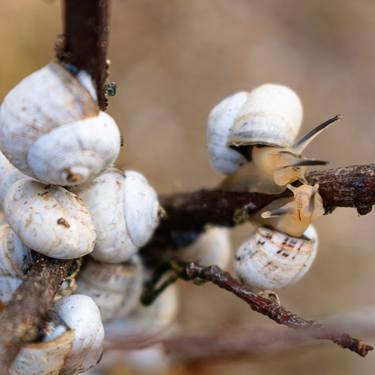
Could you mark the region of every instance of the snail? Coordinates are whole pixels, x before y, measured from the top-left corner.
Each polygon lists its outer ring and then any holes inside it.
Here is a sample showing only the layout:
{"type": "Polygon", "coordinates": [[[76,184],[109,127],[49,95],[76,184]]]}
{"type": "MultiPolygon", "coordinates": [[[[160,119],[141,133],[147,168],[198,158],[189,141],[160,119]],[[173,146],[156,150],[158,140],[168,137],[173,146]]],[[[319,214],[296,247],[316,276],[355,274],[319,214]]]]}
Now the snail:
{"type": "Polygon", "coordinates": [[[127,263],[117,264],[102,263],[94,260],[89,260],[85,268],[80,272],[77,284],[78,284],[77,293],[90,296],[98,306],[102,317],[103,323],[114,319],[123,317],[136,306],[141,295],[143,284],[143,278],[142,265],[139,257],[135,255],[127,263]]]}
{"type": "Polygon", "coordinates": [[[175,252],[176,257],[180,260],[185,262],[198,261],[202,266],[216,265],[221,268],[225,268],[228,266],[232,252],[232,247],[230,239],[230,234],[228,228],[214,227],[210,227],[195,242],[187,247],[175,252]]]}
{"type": "Polygon", "coordinates": [[[283,198],[277,199],[267,206],[264,209],[259,215],[259,212],[249,219],[254,223],[260,225],[265,225],[281,232],[297,237],[302,236],[305,231],[313,221],[324,215],[325,211],[322,198],[318,192],[319,187],[318,183],[313,186],[304,184],[298,187],[288,185],[288,187],[293,193],[293,197],[283,198]]]}
{"type": "Polygon", "coordinates": [[[30,249],[23,244],[8,224],[5,223],[0,225],[0,301],[5,304],[9,302],[14,292],[22,282],[26,270],[31,264],[31,256],[30,249]]]}
{"type": "Polygon", "coordinates": [[[167,334],[172,327],[172,324],[176,317],[178,309],[178,289],[176,284],[173,284],[163,291],[151,305],[145,306],[140,303],[124,318],[120,320],[117,320],[105,325],[105,330],[108,337],[121,335],[125,335],[129,339],[147,339],[156,335],[167,334]]]}
{"type": "Polygon", "coordinates": [[[123,172],[117,169],[109,168],[90,183],[78,186],[72,189],[87,205],[94,221],[97,234],[96,245],[91,255],[97,260],[112,263],[118,263],[128,260],[136,253],[139,248],[146,244],[151,237],[159,221],[160,206],[155,192],[143,175],[134,171],[123,172]]]}
{"type": "Polygon", "coordinates": [[[0,191],[0,202],[7,221],[15,233],[25,245],[40,253],[54,258],[65,259],[77,258],[87,254],[93,250],[96,236],[94,225],[87,207],[76,195],[61,187],[45,185],[24,175],[11,165],[0,151],[0,174],[1,178],[0,191]]]}
{"type": "Polygon", "coordinates": [[[86,371],[97,364],[101,356],[104,337],[104,329],[101,322],[99,310],[90,297],[79,295],[73,295],[62,299],[55,304],[54,311],[50,316],[43,328],[41,338],[36,342],[28,343],[24,344],[10,367],[10,374],[24,375],[43,375],[56,374],[67,375],[81,373],[86,371]]]}
{"type": "Polygon", "coordinates": [[[209,157],[215,169],[226,175],[230,175],[236,172],[251,159],[250,145],[265,145],[281,147],[288,147],[293,144],[301,126],[303,115],[302,103],[296,93],[287,86],[276,84],[264,84],[249,92],[239,92],[223,100],[211,110],[208,121],[207,134],[209,157]]]}
{"type": "MultiPolygon", "coordinates": [[[[299,140],[290,146],[283,147],[279,146],[267,146],[253,145],[251,151],[252,163],[247,163],[234,174],[226,178],[223,182],[221,187],[226,190],[257,192],[268,194],[278,194],[285,190],[286,185],[298,180],[305,182],[306,167],[329,164],[325,161],[306,158],[301,154],[314,138],[342,117],[337,115],[314,128],[299,140]]],[[[248,145],[252,145],[252,140],[245,136],[244,140],[248,145]]]]}
{"type": "Polygon", "coordinates": [[[264,227],[257,228],[254,234],[240,246],[236,254],[234,267],[237,274],[244,283],[252,287],[262,289],[279,289],[298,282],[307,272],[313,263],[317,253],[318,245],[318,236],[314,227],[311,224],[301,237],[294,237],[278,231],[264,227]]]}
{"type": "Polygon", "coordinates": [[[54,63],[50,63],[24,79],[6,95],[0,109],[0,148],[13,165],[24,173],[45,183],[66,186],[81,184],[92,179],[110,165],[117,159],[120,148],[120,133],[114,120],[107,114],[98,109],[91,80],[87,73],[81,72],[77,77],[73,75],[61,65],[54,63]]]}

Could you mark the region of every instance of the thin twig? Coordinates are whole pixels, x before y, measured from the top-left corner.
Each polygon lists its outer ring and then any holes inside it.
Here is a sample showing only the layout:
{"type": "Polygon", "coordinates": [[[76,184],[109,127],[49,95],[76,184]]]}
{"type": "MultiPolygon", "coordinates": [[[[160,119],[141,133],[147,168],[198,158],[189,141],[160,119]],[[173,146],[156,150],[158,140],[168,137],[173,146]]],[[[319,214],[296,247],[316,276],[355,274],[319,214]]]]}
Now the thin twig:
{"type": "MultiPolygon", "coordinates": [[[[171,262],[171,268],[176,276],[184,280],[189,281],[210,282],[232,293],[247,303],[252,310],[268,317],[277,323],[294,329],[318,340],[329,340],[335,343],[341,347],[346,348],[364,357],[374,348],[358,339],[352,337],[346,333],[341,333],[336,330],[329,327],[325,327],[317,321],[304,319],[280,306],[271,300],[254,293],[251,289],[217,266],[212,266],[204,267],[195,262],[185,263],[179,263],[171,262]]],[[[156,298],[160,290],[164,289],[163,285],[156,288],[154,294],[150,289],[147,294],[148,302],[156,298]]]]}

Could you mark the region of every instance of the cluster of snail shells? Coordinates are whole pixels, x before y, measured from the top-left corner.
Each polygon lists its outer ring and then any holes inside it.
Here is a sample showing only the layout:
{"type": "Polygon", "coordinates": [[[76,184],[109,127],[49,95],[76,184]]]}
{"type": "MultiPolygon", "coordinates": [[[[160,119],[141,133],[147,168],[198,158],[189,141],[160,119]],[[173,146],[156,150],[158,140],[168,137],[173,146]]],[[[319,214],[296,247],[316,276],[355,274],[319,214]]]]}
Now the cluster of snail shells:
{"type": "Polygon", "coordinates": [[[207,131],[208,150],[211,163],[217,171],[227,176],[221,186],[223,189],[271,194],[283,192],[287,187],[293,191],[293,197],[277,200],[265,208],[262,213],[253,216],[249,219],[256,226],[256,230],[240,247],[236,253],[234,267],[240,279],[252,287],[262,289],[278,289],[294,283],[301,279],[309,269],[316,256],[318,245],[318,235],[311,222],[324,214],[322,200],[318,192],[318,186],[307,185],[304,178],[305,165],[315,165],[313,160],[308,164],[301,154],[310,141],[326,127],[320,126],[295,142],[303,119],[303,108],[298,95],[288,87],[276,84],[264,84],[249,92],[243,91],[226,98],[213,108],[209,115],[207,131]],[[304,184],[298,188],[288,185],[298,180],[304,184]]]}
{"type": "Polygon", "coordinates": [[[124,171],[111,167],[119,154],[120,134],[115,121],[107,114],[98,109],[95,91],[90,77],[83,71],[74,74],[61,65],[52,62],[24,79],[5,97],[0,109],[0,205],[5,216],[0,226],[0,300],[5,305],[22,281],[27,269],[32,263],[30,250],[58,259],[76,259],[91,253],[93,259],[88,259],[77,280],[78,287],[75,295],[70,295],[74,288],[64,288],[53,308],[66,328],[51,326],[51,332],[42,339],[24,346],[10,368],[10,374],[73,374],[83,372],[96,365],[102,352],[104,334],[102,322],[124,317],[137,307],[143,281],[143,267],[136,253],[151,237],[159,221],[160,208],[156,193],[143,175],[134,171],[124,171]]]}

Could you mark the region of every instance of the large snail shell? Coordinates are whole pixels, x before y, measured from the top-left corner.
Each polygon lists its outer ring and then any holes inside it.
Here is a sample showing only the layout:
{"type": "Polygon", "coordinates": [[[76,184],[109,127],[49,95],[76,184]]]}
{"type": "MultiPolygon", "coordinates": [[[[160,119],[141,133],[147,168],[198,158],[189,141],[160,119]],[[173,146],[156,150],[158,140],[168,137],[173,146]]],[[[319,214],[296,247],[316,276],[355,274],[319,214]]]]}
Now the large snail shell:
{"type": "Polygon", "coordinates": [[[136,306],[141,295],[143,283],[143,276],[142,265],[138,256],[133,256],[131,260],[123,264],[115,264],[101,263],[93,260],[89,261],[85,268],[79,274],[77,293],[87,295],[91,297],[97,305],[101,313],[103,322],[118,318],[125,316],[128,312],[136,306]]]}
{"type": "Polygon", "coordinates": [[[73,331],[68,330],[52,341],[29,343],[24,345],[19,352],[10,369],[10,375],[58,375],[63,367],[64,365],[65,358],[71,350],[74,333],[73,331]]]}
{"type": "Polygon", "coordinates": [[[46,183],[56,184],[65,186],[79,184],[91,179],[115,161],[119,153],[120,141],[119,130],[111,117],[99,111],[93,98],[80,81],[58,64],[51,63],[27,77],[11,90],[5,98],[0,109],[0,148],[13,164],[23,172],[46,183]]]}
{"type": "Polygon", "coordinates": [[[81,295],[73,295],[59,300],[55,305],[54,310],[66,324],[70,329],[74,331],[74,337],[71,350],[65,359],[64,366],[60,374],[65,375],[84,372],[96,365],[99,360],[103,350],[104,330],[101,320],[99,309],[90,297],[81,295]]]}
{"type": "Polygon", "coordinates": [[[9,302],[14,292],[21,283],[24,276],[24,272],[31,263],[31,255],[30,251],[20,240],[15,234],[8,224],[2,224],[0,227],[0,301],[5,304],[9,302]]]}
{"type": "Polygon", "coordinates": [[[240,279],[247,284],[253,287],[264,289],[278,289],[296,283],[304,276],[311,266],[316,256],[318,247],[318,236],[314,227],[310,226],[305,232],[303,237],[299,238],[289,236],[283,233],[263,227],[259,227],[251,237],[241,245],[237,252],[235,259],[235,269],[240,279]]]}
{"type": "Polygon", "coordinates": [[[88,206],[94,221],[97,233],[97,241],[92,255],[95,259],[105,262],[118,263],[128,260],[142,246],[150,239],[159,221],[159,205],[156,193],[145,178],[139,173],[132,171],[122,172],[111,167],[90,183],[73,189],[88,206]]]}
{"type": "Polygon", "coordinates": [[[211,163],[216,170],[227,175],[234,173],[242,165],[246,163],[246,159],[238,152],[229,148],[228,145],[228,136],[235,119],[248,97],[249,93],[242,91],[224,99],[213,108],[209,114],[207,132],[208,151],[211,163]]]}
{"type": "Polygon", "coordinates": [[[198,261],[202,266],[216,265],[222,268],[226,268],[228,265],[231,258],[232,251],[232,247],[230,239],[230,231],[226,228],[212,227],[200,236],[198,240],[191,245],[183,249],[180,249],[176,254],[179,260],[188,262],[193,261],[198,261]]]}
{"type": "Polygon", "coordinates": [[[242,107],[229,134],[229,144],[234,146],[251,145],[257,144],[286,147],[291,145],[295,139],[300,129],[303,117],[303,110],[301,102],[299,98],[295,92],[286,86],[275,84],[264,84],[251,91],[246,102],[242,107]]]}
{"type": "Polygon", "coordinates": [[[38,252],[51,257],[63,259],[77,258],[90,253],[93,249],[96,235],[94,226],[88,210],[82,201],[74,194],[61,187],[53,186],[47,186],[29,178],[24,178],[14,183],[7,192],[3,202],[3,207],[8,223],[19,237],[23,243],[38,252]]]}

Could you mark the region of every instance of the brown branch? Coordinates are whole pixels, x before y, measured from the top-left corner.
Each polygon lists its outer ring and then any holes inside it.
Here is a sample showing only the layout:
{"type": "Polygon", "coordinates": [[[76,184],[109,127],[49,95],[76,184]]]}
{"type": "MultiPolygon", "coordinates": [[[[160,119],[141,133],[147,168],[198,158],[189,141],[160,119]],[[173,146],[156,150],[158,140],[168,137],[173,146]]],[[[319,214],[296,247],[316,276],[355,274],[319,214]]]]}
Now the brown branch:
{"type": "MultiPolygon", "coordinates": [[[[207,224],[222,226],[232,226],[236,224],[235,215],[237,211],[245,207],[248,214],[253,214],[281,196],[291,195],[288,191],[280,195],[269,195],[265,194],[203,189],[198,191],[186,193],[178,193],[167,196],[161,197],[161,202],[166,212],[166,216],[157,229],[153,238],[142,251],[143,255],[150,261],[160,257],[162,249],[171,248],[178,248],[186,234],[203,232],[207,224]]],[[[375,164],[368,165],[358,165],[322,171],[312,172],[306,177],[311,184],[319,183],[319,192],[323,199],[327,212],[331,212],[336,207],[355,207],[359,214],[368,214],[375,203],[375,164]]]]}
{"type": "Polygon", "coordinates": [[[26,276],[25,280],[15,292],[11,301],[0,315],[0,363],[11,363],[21,344],[36,339],[40,322],[44,319],[53,301],[54,296],[59,288],[62,281],[69,275],[74,261],[61,261],[37,255],[37,259],[26,276]]]}
{"type": "Polygon", "coordinates": [[[110,29],[109,22],[109,14],[110,0],[64,0],[64,27],[65,29],[62,42],[63,45],[59,48],[57,57],[63,62],[74,65],[76,68],[84,70],[88,72],[94,80],[97,90],[99,107],[104,110],[107,106],[107,102],[104,90],[104,85],[108,74],[107,69],[107,53],[109,33],[110,29]]]}
{"type": "Polygon", "coordinates": [[[307,320],[302,318],[270,300],[255,293],[249,288],[230,275],[229,273],[222,270],[217,266],[213,266],[203,267],[196,263],[192,262],[190,263],[181,263],[173,267],[174,272],[183,280],[192,281],[198,280],[202,281],[210,282],[230,292],[238,297],[248,304],[252,310],[268,317],[277,323],[296,330],[315,339],[322,340],[329,340],[343,348],[346,348],[364,357],[374,348],[358,339],[352,337],[346,333],[341,333],[332,328],[324,326],[316,320],[307,320]]]}

